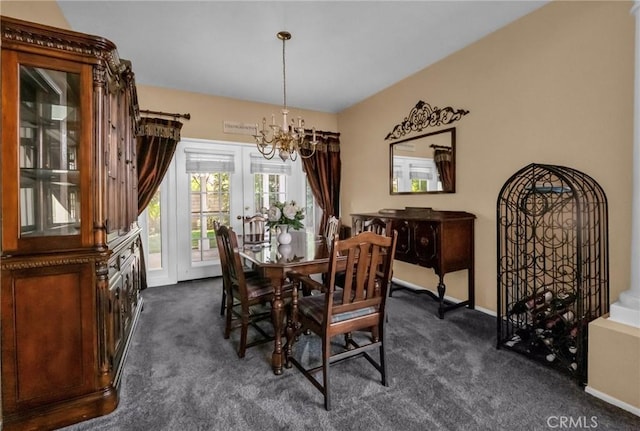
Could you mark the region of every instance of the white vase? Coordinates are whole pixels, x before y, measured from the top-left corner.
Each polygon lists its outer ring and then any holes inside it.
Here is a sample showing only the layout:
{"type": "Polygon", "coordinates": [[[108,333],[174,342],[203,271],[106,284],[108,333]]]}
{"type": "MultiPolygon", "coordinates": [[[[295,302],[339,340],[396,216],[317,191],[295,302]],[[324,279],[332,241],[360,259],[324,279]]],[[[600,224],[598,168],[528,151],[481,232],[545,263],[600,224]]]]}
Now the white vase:
{"type": "Polygon", "coordinates": [[[288,232],[289,228],[289,225],[280,225],[278,226],[279,232],[277,238],[278,243],[281,244],[290,244],[292,240],[291,234],[288,232]]]}
{"type": "Polygon", "coordinates": [[[290,244],[282,244],[278,245],[278,253],[282,259],[289,259],[291,256],[292,248],[290,244]]]}

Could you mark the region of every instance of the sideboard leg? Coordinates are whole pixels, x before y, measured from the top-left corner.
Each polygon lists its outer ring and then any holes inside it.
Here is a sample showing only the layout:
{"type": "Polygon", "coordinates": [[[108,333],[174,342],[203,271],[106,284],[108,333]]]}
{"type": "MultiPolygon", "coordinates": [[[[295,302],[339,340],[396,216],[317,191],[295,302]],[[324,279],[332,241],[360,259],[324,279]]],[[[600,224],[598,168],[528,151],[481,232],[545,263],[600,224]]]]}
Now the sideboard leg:
{"type": "Polygon", "coordinates": [[[444,276],[440,275],[439,276],[439,282],[437,288],[439,298],[439,302],[438,313],[440,319],[444,319],[445,310],[444,303],[444,299],[446,287],[443,281],[444,276]]]}
{"type": "Polygon", "coordinates": [[[468,308],[471,309],[475,309],[475,284],[474,269],[473,264],[469,267],[468,272],[468,308]]]}

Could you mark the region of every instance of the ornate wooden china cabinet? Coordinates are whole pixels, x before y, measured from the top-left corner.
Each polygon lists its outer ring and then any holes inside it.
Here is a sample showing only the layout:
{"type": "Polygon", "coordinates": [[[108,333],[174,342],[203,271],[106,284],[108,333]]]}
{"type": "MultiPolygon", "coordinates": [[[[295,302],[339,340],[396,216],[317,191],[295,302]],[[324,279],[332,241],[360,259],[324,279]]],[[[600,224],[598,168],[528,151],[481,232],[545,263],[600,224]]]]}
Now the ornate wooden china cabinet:
{"type": "Polygon", "coordinates": [[[119,59],[115,45],[102,38],[2,17],[2,121],[1,166],[2,170],[1,271],[1,349],[2,420],[4,429],[51,429],[108,413],[117,407],[120,376],[129,340],[141,309],[139,252],[140,240],[137,222],[137,173],[135,163],[135,136],[139,115],[135,85],[130,63],[119,59]]]}

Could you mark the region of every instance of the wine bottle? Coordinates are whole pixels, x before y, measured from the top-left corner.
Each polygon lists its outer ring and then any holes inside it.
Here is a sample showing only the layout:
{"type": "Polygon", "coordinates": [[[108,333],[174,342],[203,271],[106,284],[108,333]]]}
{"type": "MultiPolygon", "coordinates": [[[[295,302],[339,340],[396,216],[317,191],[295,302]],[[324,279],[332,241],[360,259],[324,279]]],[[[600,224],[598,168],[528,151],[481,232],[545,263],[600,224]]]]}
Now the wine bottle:
{"type": "Polygon", "coordinates": [[[529,296],[514,303],[508,313],[510,315],[516,314],[520,314],[531,310],[535,307],[544,304],[549,303],[553,298],[553,292],[547,289],[539,293],[529,296]]]}
{"type": "Polygon", "coordinates": [[[565,333],[563,337],[563,343],[570,355],[575,356],[578,350],[578,337],[581,336],[581,332],[586,323],[582,320],[574,321],[574,322],[566,328],[565,333]]]}
{"type": "Polygon", "coordinates": [[[538,333],[537,344],[536,342],[538,348],[536,354],[545,357],[546,361],[550,362],[554,362],[556,359],[556,354],[554,346],[555,342],[553,335],[550,331],[542,330],[542,332],[538,333]]]}
{"type": "Polygon", "coordinates": [[[550,305],[555,309],[559,311],[560,310],[564,310],[576,300],[576,296],[574,293],[563,291],[556,293],[554,298],[550,301],[550,305]]]}
{"type": "Polygon", "coordinates": [[[553,308],[545,304],[542,306],[535,309],[530,312],[532,316],[534,325],[538,326],[553,314],[557,313],[553,308]]]}
{"type": "Polygon", "coordinates": [[[552,316],[545,320],[544,325],[545,328],[552,331],[556,334],[561,334],[565,332],[567,325],[573,322],[575,316],[573,311],[569,310],[561,314],[556,314],[552,316]]]}

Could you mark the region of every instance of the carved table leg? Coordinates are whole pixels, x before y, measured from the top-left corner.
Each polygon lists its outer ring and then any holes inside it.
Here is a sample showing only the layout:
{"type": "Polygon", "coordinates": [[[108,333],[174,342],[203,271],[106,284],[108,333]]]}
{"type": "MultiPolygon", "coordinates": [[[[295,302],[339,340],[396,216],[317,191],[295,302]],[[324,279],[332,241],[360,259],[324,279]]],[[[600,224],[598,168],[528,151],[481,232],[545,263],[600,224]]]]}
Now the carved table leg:
{"type": "Polygon", "coordinates": [[[274,350],[272,356],[272,366],[274,374],[278,375],[282,374],[282,342],[281,338],[283,333],[283,319],[284,309],[282,297],[282,292],[284,280],[285,279],[281,278],[277,280],[272,280],[274,288],[274,297],[272,305],[272,317],[274,329],[274,350]]]}
{"type": "Polygon", "coordinates": [[[292,352],[293,344],[296,340],[298,329],[297,309],[298,301],[298,286],[294,286],[291,302],[290,315],[286,325],[286,334],[287,342],[285,348],[285,368],[291,368],[292,365],[290,359],[292,352]]]}

